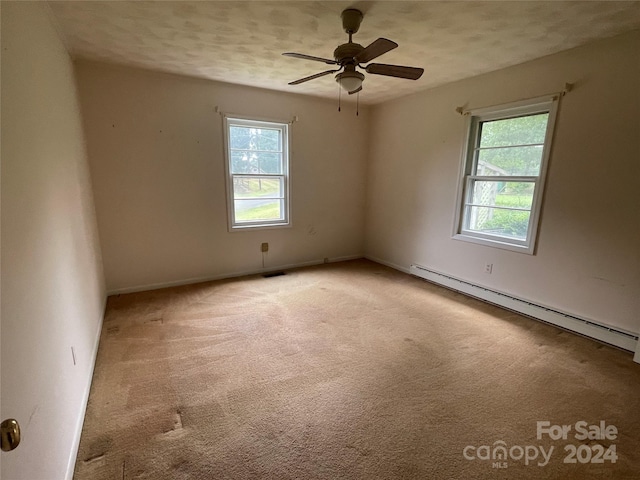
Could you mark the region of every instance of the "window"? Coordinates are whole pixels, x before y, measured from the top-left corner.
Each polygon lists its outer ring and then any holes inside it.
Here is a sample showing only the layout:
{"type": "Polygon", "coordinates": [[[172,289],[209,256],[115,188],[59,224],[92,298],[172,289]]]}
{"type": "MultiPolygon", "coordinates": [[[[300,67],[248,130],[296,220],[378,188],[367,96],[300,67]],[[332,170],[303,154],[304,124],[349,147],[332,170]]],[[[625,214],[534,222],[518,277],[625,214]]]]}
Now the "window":
{"type": "Polygon", "coordinates": [[[227,173],[227,184],[229,219],[230,230],[255,227],[289,226],[289,173],[289,148],[288,124],[225,117],[225,142],[227,173]]]}
{"type": "Polygon", "coordinates": [[[469,112],[466,148],[463,155],[454,238],[533,254],[541,205],[545,174],[553,133],[557,102],[556,98],[547,98],[469,112]]]}

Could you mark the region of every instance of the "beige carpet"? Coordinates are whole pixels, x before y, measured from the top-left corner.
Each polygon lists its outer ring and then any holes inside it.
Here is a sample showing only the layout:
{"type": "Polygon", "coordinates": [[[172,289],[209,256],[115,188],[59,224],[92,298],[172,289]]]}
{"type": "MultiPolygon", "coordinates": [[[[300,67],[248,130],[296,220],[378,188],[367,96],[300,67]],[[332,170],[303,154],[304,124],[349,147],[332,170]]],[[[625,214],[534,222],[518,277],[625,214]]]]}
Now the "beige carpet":
{"type": "Polygon", "coordinates": [[[296,270],[270,279],[257,276],[112,297],[108,303],[93,383],[76,466],[76,479],[461,479],[640,478],[640,368],[627,353],[457,294],[368,261],[362,260],[296,270]],[[599,425],[602,420],[618,429],[616,439],[576,440],[575,423],[581,421],[599,425]],[[564,464],[567,444],[573,444],[584,461],[615,445],[617,462],[564,464]],[[536,421],[573,426],[566,440],[536,439],[536,421]],[[508,448],[505,461],[483,459],[498,444],[508,448]],[[540,447],[553,450],[545,466],[540,447]],[[524,462],[523,451],[534,457],[534,447],[538,458],[524,462]]]}

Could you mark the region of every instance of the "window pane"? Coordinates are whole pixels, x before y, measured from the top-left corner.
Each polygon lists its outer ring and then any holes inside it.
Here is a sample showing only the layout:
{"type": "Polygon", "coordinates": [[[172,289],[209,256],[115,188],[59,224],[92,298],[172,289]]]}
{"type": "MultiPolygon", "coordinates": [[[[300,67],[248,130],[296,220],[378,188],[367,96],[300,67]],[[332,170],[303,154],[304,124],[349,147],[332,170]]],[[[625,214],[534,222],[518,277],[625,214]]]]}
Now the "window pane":
{"type": "Polygon", "coordinates": [[[484,207],[468,207],[468,229],[477,232],[521,240],[526,240],[530,214],[530,211],[506,210],[498,208],[484,207]]]}
{"type": "Polygon", "coordinates": [[[540,172],[540,168],[542,159],[543,146],[529,146],[525,147],[518,147],[481,150],[478,153],[478,160],[476,170],[477,176],[538,176],[540,172]]]}
{"type": "Polygon", "coordinates": [[[276,129],[266,129],[237,126],[230,126],[229,131],[230,149],[258,150],[277,151],[282,151],[281,144],[281,131],[276,129]]]}
{"type": "Polygon", "coordinates": [[[257,135],[257,146],[259,150],[276,151],[281,151],[280,130],[266,129],[259,129],[257,135]]]}
{"type": "Polygon", "coordinates": [[[480,147],[489,147],[518,145],[540,143],[544,143],[548,117],[548,113],[539,114],[500,120],[482,122],[480,126],[480,147]]]}
{"type": "Polygon", "coordinates": [[[473,181],[472,188],[471,203],[479,205],[496,206],[515,208],[522,208],[531,209],[535,184],[532,182],[512,182],[490,181],[473,181]]]}
{"type": "Polygon", "coordinates": [[[231,173],[238,174],[258,174],[263,173],[278,174],[282,174],[282,153],[273,153],[245,150],[231,150],[231,173]]]}
{"type": "Polygon", "coordinates": [[[271,153],[261,152],[257,154],[257,163],[258,173],[282,174],[282,153],[271,153]]]}
{"type": "Polygon", "coordinates": [[[257,173],[257,165],[258,167],[257,159],[254,154],[248,151],[231,151],[231,173],[238,174],[243,174],[257,173]]]}
{"type": "Polygon", "coordinates": [[[234,199],[249,198],[283,198],[283,179],[270,177],[254,177],[250,178],[244,177],[234,177],[233,180],[234,199]]]}
{"type": "Polygon", "coordinates": [[[229,132],[230,148],[235,149],[251,149],[252,139],[253,139],[255,143],[255,138],[251,134],[251,129],[247,127],[231,126],[229,128],[229,132]]]}
{"type": "Polygon", "coordinates": [[[264,220],[283,220],[284,218],[282,214],[283,210],[283,200],[266,200],[242,199],[234,201],[235,215],[236,222],[250,222],[264,220]]]}

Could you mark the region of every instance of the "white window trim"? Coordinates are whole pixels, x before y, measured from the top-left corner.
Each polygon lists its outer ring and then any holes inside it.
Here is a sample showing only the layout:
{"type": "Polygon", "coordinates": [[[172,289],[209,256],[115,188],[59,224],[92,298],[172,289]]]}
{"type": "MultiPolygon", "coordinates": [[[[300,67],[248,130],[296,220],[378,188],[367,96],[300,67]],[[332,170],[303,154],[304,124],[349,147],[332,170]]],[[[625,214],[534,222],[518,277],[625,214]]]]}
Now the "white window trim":
{"type": "Polygon", "coordinates": [[[461,158],[453,234],[453,239],[534,255],[535,253],[548,165],[552,146],[559,100],[559,95],[537,98],[469,111],[465,122],[466,136],[461,158]],[[478,129],[477,124],[482,121],[488,121],[538,113],[549,112],[542,156],[540,172],[537,177],[514,177],[529,181],[534,181],[536,185],[532,202],[527,239],[523,240],[513,239],[466,230],[463,228],[464,218],[463,211],[469,183],[472,179],[482,179],[482,177],[471,175],[474,159],[470,157],[477,142],[478,129]]]}
{"type": "MultiPolygon", "coordinates": [[[[229,232],[248,231],[258,229],[286,228],[291,226],[290,183],[290,159],[291,145],[290,126],[289,122],[279,120],[251,117],[229,114],[223,114],[223,139],[225,174],[226,180],[227,208],[228,228],[229,232]],[[283,133],[283,174],[274,176],[283,177],[284,205],[284,220],[273,221],[236,222],[233,193],[233,175],[231,171],[231,166],[229,130],[229,125],[251,126],[280,129],[283,133]]],[[[269,176],[268,173],[260,176],[269,176]]]]}

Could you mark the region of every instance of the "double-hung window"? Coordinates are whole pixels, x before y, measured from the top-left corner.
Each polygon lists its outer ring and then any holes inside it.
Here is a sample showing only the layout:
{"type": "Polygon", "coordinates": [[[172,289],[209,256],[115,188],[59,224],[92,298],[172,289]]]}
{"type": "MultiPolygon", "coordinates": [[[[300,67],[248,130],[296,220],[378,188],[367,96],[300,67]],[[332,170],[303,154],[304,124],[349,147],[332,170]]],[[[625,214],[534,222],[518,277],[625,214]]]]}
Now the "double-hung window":
{"type": "Polygon", "coordinates": [[[231,230],[254,227],[289,226],[289,124],[232,117],[225,117],[225,142],[229,223],[231,230]]]}
{"type": "Polygon", "coordinates": [[[503,106],[471,111],[468,116],[466,149],[463,154],[454,237],[463,240],[533,254],[539,220],[546,169],[550,152],[557,105],[557,98],[544,98],[503,106]]]}

